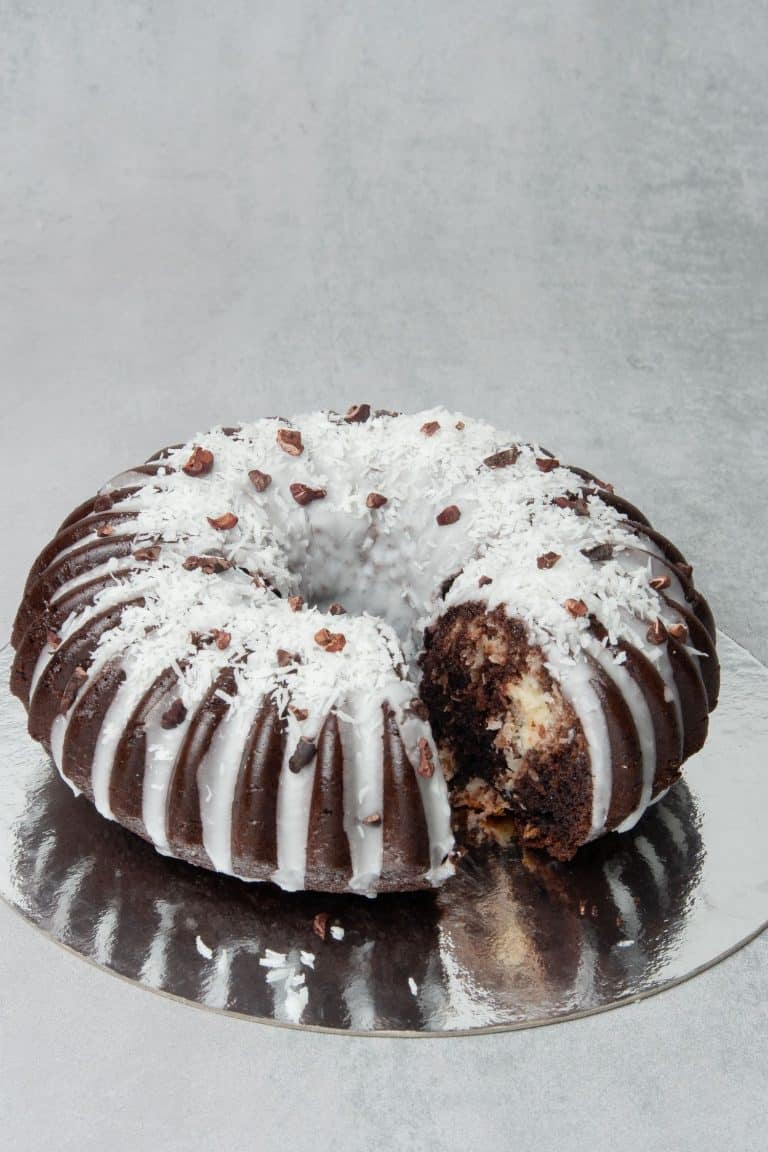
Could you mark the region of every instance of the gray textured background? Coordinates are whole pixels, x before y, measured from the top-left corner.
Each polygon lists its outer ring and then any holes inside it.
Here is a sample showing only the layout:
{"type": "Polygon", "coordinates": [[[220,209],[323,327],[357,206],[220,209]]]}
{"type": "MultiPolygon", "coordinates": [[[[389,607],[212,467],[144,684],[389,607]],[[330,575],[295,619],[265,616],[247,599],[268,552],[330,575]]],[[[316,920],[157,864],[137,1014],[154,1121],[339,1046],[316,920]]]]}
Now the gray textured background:
{"type": "MultiPolygon", "coordinates": [[[[723,626],[762,658],[768,658],[767,525],[768,143],[765,3],[581,1],[264,2],[22,3],[0,0],[0,462],[6,546],[0,572],[0,629],[7,630],[27,567],[62,516],[114,470],[214,422],[362,400],[411,408],[442,401],[528,434],[612,480],[688,552],[723,626]]],[[[206,1015],[124,985],[56,949],[0,907],[0,1118],[9,1147],[34,1150],[259,1148],[420,1150],[495,1141],[516,1148],[762,1149],[768,990],[766,938],[690,984],[620,1012],[533,1032],[456,1041],[367,1041],[286,1033],[206,1015]]]]}

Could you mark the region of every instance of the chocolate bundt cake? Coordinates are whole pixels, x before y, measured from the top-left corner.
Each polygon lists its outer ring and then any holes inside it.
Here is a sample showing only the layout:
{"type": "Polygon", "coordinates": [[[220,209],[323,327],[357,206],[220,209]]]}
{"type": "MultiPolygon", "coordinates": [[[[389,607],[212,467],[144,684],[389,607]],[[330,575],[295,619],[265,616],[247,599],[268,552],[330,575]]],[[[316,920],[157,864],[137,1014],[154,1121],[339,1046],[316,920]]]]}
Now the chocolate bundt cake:
{"type": "Polygon", "coordinates": [[[213,430],[116,477],[69,516],[32,567],[14,627],[13,690],[28,708],[30,734],[47,748],[63,777],[103,813],[148,840],[162,853],[247,879],[273,881],[285,888],[373,893],[437,885],[453,871],[454,831],[462,843],[514,837],[563,861],[606,831],[628,829],[679,776],[682,762],[702,745],[719,686],[713,619],[681,553],[607,484],[485,424],[438,409],[407,416],[359,406],[342,415],[325,412],[213,430]]]}

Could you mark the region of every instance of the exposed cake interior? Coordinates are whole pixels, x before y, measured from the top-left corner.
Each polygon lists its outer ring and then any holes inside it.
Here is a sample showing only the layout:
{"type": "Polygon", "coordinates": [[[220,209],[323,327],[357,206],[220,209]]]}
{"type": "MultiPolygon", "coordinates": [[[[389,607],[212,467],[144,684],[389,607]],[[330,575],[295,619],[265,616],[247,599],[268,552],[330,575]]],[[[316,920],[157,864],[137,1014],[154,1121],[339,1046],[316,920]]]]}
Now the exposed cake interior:
{"type": "Polygon", "coordinates": [[[469,841],[521,839],[527,846],[544,848],[557,858],[569,859],[588,834],[591,818],[592,790],[588,751],[581,725],[559,686],[547,669],[543,651],[531,643],[524,622],[509,618],[501,607],[488,614],[483,605],[468,603],[448,610],[427,634],[422,662],[423,676],[421,692],[429,712],[449,786],[457,833],[469,841]]]}

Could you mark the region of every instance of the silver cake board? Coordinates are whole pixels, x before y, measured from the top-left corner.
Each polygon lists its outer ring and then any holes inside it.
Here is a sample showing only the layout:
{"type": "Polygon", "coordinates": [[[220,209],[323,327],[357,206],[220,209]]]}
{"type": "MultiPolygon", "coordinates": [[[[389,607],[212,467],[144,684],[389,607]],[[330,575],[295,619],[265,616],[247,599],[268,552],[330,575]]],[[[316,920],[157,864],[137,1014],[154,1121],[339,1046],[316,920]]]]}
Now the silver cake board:
{"type": "MultiPolygon", "coordinates": [[[[456,877],[437,892],[376,898],[296,893],[219,876],[160,856],[150,846],[99,815],[83,797],[75,798],[43,752],[27,736],[23,707],[5,691],[0,702],[0,738],[6,762],[0,808],[0,895],[48,937],[91,962],[139,985],[204,1008],[276,1025],[360,1035],[444,1036],[532,1027],[614,1008],[679,983],[722,959],[759,933],[768,921],[768,852],[763,820],[768,807],[768,670],[726,635],[718,634],[723,688],[706,747],[687,764],[685,778],[630,831],[587,846],[569,866],[512,850],[465,858],[456,877]]],[[[0,652],[0,676],[7,685],[11,652],[0,652]]]]}

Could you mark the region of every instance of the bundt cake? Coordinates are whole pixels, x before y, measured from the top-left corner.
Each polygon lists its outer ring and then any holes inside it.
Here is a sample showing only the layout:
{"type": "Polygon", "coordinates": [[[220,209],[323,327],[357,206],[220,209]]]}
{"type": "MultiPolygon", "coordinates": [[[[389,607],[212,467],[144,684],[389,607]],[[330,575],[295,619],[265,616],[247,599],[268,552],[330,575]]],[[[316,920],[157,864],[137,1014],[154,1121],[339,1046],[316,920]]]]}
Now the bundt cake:
{"type": "Polygon", "coordinates": [[[437,409],[406,416],[358,404],[342,415],[331,412],[217,428],[117,476],[69,516],[32,567],[14,626],[12,688],[28,708],[30,734],[47,748],[62,776],[107,816],[150,841],[160,852],[228,874],[296,889],[373,893],[429,887],[451,875],[458,845],[513,837],[562,861],[608,830],[627,830],[679,776],[682,762],[702,745],[719,686],[713,619],[682,554],[606,483],[480,421],[437,409]]]}

